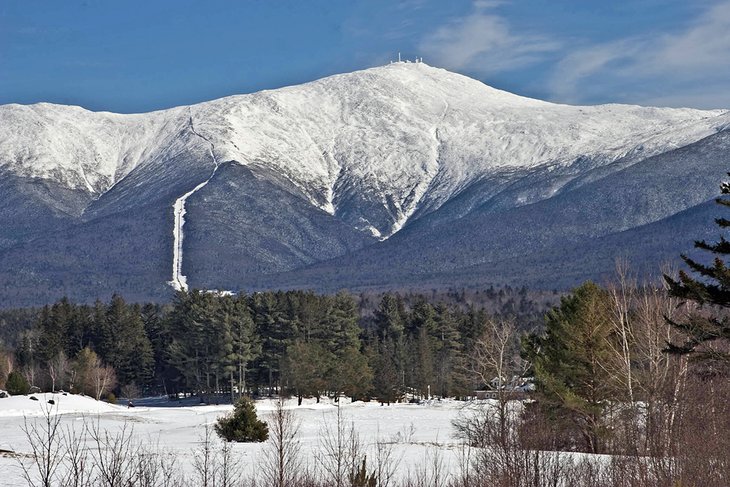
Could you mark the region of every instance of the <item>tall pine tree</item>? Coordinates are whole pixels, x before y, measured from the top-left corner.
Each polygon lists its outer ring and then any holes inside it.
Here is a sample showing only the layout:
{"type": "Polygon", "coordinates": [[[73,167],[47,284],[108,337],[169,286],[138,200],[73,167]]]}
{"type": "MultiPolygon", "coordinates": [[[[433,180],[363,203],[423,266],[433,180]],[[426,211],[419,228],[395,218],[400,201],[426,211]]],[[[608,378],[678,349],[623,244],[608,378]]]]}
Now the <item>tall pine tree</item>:
{"type": "Polygon", "coordinates": [[[539,408],[552,420],[567,419],[564,429],[569,430],[573,426],[582,440],[582,450],[597,454],[602,451],[607,430],[604,422],[606,409],[610,401],[616,399],[608,366],[611,362],[613,333],[610,321],[610,297],[607,292],[591,282],[587,282],[574,290],[572,295],[562,298],[560,305],[549,312],[546,317],[544,336],[533,335],[525,339],[524,354],[533,365],[538,389],[536,397],[539,408]]]}
{"type": "MultiPolygon", "coordinates": [[[[682,269],[677,280],[665,275],[670,290],[670,295],[695,302],[702,306],[707,305],[730,309],[730,269],[725,261],[730,253],[730,242],[722,235],[716,243],[709,243],[703,240],[694,242],[696,248],[714,255],[711,263],[704,263],[684,255],[680,256],[697,277],[693,277],[682,269]]],[[[701,345],[720,340],[727,342],[730,338],[730,321],[726,313],[694,313],[687,321],[671,323],[688,337],[683,343],[674,343],[669,345],[668,350],[673,353],[684,354],[696,352],[696,358],[720,360],[724,362],[730,362],[730,354],[711,347],[703,347],[699,350],[701,345]]],[[[721,230],[730,228],[730,220],[721,217],[714,220],[721,230]]],[[[730,199],[720,196],[715,201],[723,207],[730,207],[730,199]]],[[[724,182],[721,186],[721,195],[730,195],[730,182],[724,182]]]]}
{"type": "Polygon", "coordinates": [[[151,381],[154,371],[154,353],[143,323],[139,305],[127,305],[122,297],[118,295],[114,295],[108,307],[102,330],[99,352],[105,362],[114,368],[120,385],[135,384],[139,386],[148,385],[151,381]]]}

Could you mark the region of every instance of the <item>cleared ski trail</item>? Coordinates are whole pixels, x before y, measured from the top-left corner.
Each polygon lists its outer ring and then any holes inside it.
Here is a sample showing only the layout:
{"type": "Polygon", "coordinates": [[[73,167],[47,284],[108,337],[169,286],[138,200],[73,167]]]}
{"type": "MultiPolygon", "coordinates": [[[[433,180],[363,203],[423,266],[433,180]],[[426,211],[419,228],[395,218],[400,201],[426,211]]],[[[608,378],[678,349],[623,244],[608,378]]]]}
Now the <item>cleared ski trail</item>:
{"type": "Polygon", "coordinates": [[[183,229],[185,222],[184,217],[186,213],[186,200],[192,195],[207,185],[214,176],[219,166],[218,160],[215,155],[213,143],[207,138],[196,131],[194,127],[192,116],[190,116],[189,123],[191,132],[205,141],[210,145],[209,150],[214,166],[213,171],[207,179],[196,186],[190,191],[178,198],[173,205],[174,219],[173,235],[174,239],[173,250],[173,261],[172,278],[169,284],[177,291],[188,291],[187,277],[182,273],[183,255],[183,246],[184,236],[183,229]]]}

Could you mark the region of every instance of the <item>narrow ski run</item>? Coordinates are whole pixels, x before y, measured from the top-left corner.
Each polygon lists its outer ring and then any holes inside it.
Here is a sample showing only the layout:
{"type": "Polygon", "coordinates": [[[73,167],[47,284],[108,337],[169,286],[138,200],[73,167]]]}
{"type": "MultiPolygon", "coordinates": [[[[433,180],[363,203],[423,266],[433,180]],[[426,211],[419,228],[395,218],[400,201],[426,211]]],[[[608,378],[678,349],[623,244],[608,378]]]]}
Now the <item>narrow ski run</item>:
{"type": "Polygon", "coordinates": [[[215,155],[213,143],[195,130],[192,117],[191,115],[189,121],[190,130],[195,136],[199,137],[209,144],[209,151],[214,165],[214,169],[208,178],[177,199],[173,205],[174,221],[173,235],[174,239],[173,250],[173,261],[172,278],[169,284],[177,291],[188,291],[187,277],[182,273],[183,255],[183,241],[184,239],[183,228],[185,221],[184,217],[186,213],[185,203],[188,198],[195,193],[207,185],[214,176],[219,166],[218,161],[215,155]]]}

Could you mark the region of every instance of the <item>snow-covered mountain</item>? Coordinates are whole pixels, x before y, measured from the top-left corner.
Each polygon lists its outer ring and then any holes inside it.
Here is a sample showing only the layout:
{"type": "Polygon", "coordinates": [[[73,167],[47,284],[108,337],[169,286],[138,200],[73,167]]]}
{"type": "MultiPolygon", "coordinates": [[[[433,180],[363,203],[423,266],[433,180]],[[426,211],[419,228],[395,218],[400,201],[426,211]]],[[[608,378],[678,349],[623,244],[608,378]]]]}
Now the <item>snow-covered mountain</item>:
{"type": "MultiPolygon", "coordinates": [[[[641,215],[630,209],[647,188],[625,180],[623,210],[614,213],[601,229],[577,234],[576,239],[608,235],[658,221],[710,199],[727,167],[724,149],[714,150],[712,141],[730,125],[730,112],[609,105],[585,107],[553,104],[499,91],[470,78],[420,63],[397,63],[294,86],[144,114],[115,114],[49,104],[0,106],[0,265],[8,270],[0,278],[14,302],[11,280],[23,283],[18,288],[45,289],[44,293],[75,293],[88,297],[116,290],[145,297],[165,294],[168,280],[175,287],[252,287],[293,281],[303,286],[358,286],[356,275],[331,277],[337,266],[322,264],[330,271],[312,274],[312,268],[336,258],[341,266],[408,241],[406,260],[418,259],[416,250],[453,237],[446,248],[429,253],[436,275],[452,253],[464,255],[462,245],[487,250],[494,235],[471,235],[468,243],[451,234],[470,220],[498,219],[507,212],[534,212],[580,193],[581,188],[596,186],[703,140],[713,155],[689,176],[701,182],[673,188],[685,197],[642,205],[641,215]],[[317,275],[314,281],[294,276],[317,275]]],[[[692,167],[695,161],[678,161],[650,176],[645,184],[660,184],[666,173],[692,167]]],[[[564,231],[559,227],[536,230],[540,243],[564,231]]],[[[458,259],[451,270],[485,263],[458,259]]],[[[378,275],[379,257],[362,265],[378,275]]],[[[462,237],[480,225],[472,223],[464,228],[462,237]]]]}

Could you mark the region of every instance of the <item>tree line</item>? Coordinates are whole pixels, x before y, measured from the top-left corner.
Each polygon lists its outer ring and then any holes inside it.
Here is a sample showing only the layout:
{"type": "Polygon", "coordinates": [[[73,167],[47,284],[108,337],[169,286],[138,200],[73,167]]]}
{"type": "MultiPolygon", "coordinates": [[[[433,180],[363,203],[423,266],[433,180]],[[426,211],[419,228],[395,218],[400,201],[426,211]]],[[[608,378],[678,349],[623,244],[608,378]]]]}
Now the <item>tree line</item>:
{"type": "Polygon", "coordinates": [[[226,295],[193,290],[178,293],[169,305],[128,303],[116,294],[108,303],[76,304],[65,298],[40,310],[31,328],[22,333],[15,350],[3,356],[0,377],[7,377],[10,367],[33,385],[45,390],[64,389],[100,397],[111,391],[129,396],[139,393],[195,394],[205,398],[214,394],[259,396],[286,393],[301,397],[344,396],[355,398],[375,398],[388,403],[405,396],[466,396],[479,386],[467,371],[472,348],[484,329],[488,313],[472,306],[435,304],[423,296],[383,293],[373,309],[362,306],[355,296],[342,292],[335,295],[321,295],[306,291],[266,292],[252,294],[226,295]]]}

